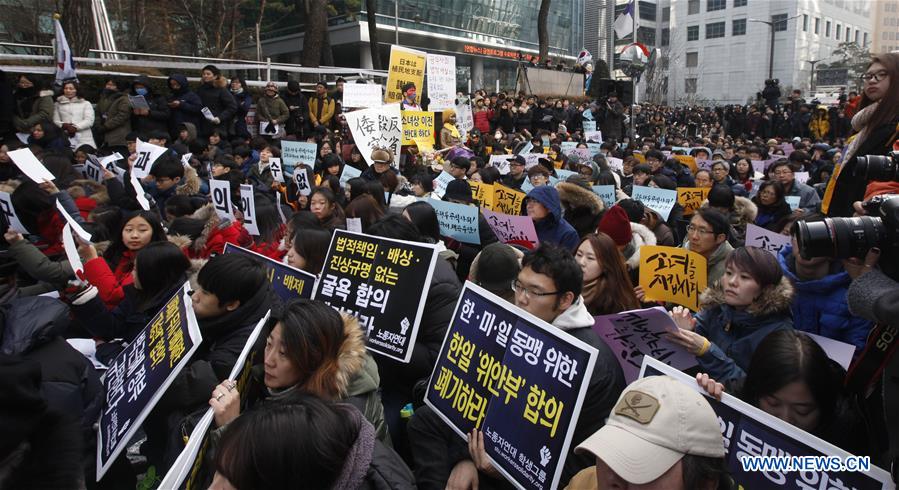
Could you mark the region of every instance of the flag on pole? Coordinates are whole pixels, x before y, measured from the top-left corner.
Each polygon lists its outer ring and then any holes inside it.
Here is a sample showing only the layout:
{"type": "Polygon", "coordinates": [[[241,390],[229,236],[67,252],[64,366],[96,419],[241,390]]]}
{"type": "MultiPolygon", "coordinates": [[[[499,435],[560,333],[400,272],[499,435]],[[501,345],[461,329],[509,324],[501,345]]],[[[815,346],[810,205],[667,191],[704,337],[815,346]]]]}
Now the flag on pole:
{"type": "Polygon", "coordinates": [[[77,76],[75,72],[74,59],[59,19],[59,14],[54,14],[55,38],[56,64],[56,72],[55,81],[57,85],[61,85],[64,81],[71,80],[77,81],[77,76]]]}
{"type": "Polygon", "coordinates": [[[618,16],[614,22],[613,27],[616,34],[619,39],[628,36],[633,32],[634,12],[634,1],[631,1],[623,12],[618,16]]]}

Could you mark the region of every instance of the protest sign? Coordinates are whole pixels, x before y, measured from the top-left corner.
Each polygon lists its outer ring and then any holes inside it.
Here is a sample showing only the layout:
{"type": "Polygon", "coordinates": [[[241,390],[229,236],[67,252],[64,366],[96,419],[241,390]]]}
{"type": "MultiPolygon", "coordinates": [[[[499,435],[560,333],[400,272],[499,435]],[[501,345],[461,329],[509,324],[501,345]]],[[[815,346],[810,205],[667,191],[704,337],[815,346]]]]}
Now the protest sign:
{"type": "Polygon", "coordinates": [[[606,208],[614,206],[617,201],[616,198],[616,192],[615,185],[595,185],[591,187],[591,188],[595,194],[597,194],[603,202],[606,208]]]}
{"type": "Polygon", "coordinates": [[[711,170],[712,165],[714,164],[715,160],[701,159],[697,159],[696,161],[697,169],[711,170]]]}
{"type": "Polygon", "coordinates": [[[495,182],[494,187],[493,211],[504,214],[511,215],[520,215],[526,194],[502,185],[495,182]]]}
{"type": "Polygon", "coordinates": [[[456,105],[455,109],[457,121],[456,125],[461,134],[462,141],[465,141],[467,135],[474,128],[473,115],[470,103],[456,105]]]}
{"type": "Polygon", "coordinates": [[[487,209],[483,209],[482,212],[488,224],[500,242],[510,244],[520,245],[528,249],[535,249],[539,242],[533,221],[529,216],[515,216],[493,212],[487,209]]]}
{"type": "Polygon", "coordinates": [[[789,158],[789,157],[795,149],[793,146],[793,144],[788,142],[789,143],[782,143],[780,146],[784,153],[784,157],[789,158]]]}
{"type": "Polygon", "coordinates": [[[227,242],[222,253],[237,253],[250,256],[259,260],[266,269],[268,278],[272,286],[273,291],[284,301],[300,298],[311,298],[316,279],[316,275],[296,268],[263,255],[227,242]]]}
{"type": "Polygon", "coordinates": [[[521,155],[529,154],[533,150],[534,146],[532,142],[529,141],[516,152],[516,154],[521,155]]]}
{"type": "Polygon", "coordinates": [[[677,201],[684,209],[684,216],[690,216],[701,207],[702,203],[707,199],[710,188],[686,187],[677,187],[677,201]]]}
{"type": "Polygon", "coordinates": [[[594,329],[613,352],[623,370],[625,382],[629,384],[638,378],[642,363],[642,358],[646,355],[682,370],[690,369],[697,365],[697,358],[681,346],[668,340],[667,333],[677,331],[678,327],[669,314],[662,307],[646,308],[595,317],[594,329]]]}
{"type": "Polygon", "coordinates": [[[361,218],[346,218],[346,224],[347,230],[352,232],[363,233],[362,227],[362,223],[361,218]]]}
{"type": "Polygon", "coordinates": [[[140,181],[135,173],[131,172],[129,181],[135,193],[135,196],[139,204],[143,210],[150,210],[150,203],[146,196],[146,194],[140,181]]]}
{"type": "Polygon", "coordinates": [[[96,476],[98,482],[132,438],[173,380],[190,359],[202,340],[189,295],[190,283],[186,282],[166,303],[163,307],[109,366],[104,378],[105,402],[98,422],[96,476]]]}
{"type": "Polygon", "coordinates": [[[356,316],[367,337],[367,346],[369,350],[406,363],[410,361],[437,258],[436,246],[360,234],[338,229],[334,233],[329,247],[320,281],[315,285],[314,299],[325,302],[339,311],[356,316]]]}
{"type": "Polygon", "coordinates": [[[105,169],[96,156],[89,154],[84,166],[82,173],[84,177],[98,183],[103,183],[104,171],[105,169]]]}
{"type": "Polygon", "coordinates": [[[427,53],[427,77],[428,87],[429,109],[435,111],[454,108],[456,91],[456,65],[454,56],[439,55],[427,53]]]}
{"type": "Polygon", "coordinates": [[[378,84],[354,83],[346,83],[344,86],[342,104],[343,108],[363,108],[380,107],[382,104],[382,87],[378,84]]]}
{"type": "Polygon", "coordinates": [[[695,173],[698,169],[695,157],[687,155],[674,155],[674,158],[683,164],[690,168],[691,172],[695,173]]]}
{"type": "Polygon", "coordinates": [[[533,167],[539,164],[539,160],[546,158],[546,155],[541,153],[528,153],[520,155],[525,159],[525,169],[528,170],[533,167]]]}
{"type": "Polygon", "coordinates": [[[7,152],[7,154],[12,160],[22,173],[32,180],[37,183],[49,182],[53,181],[55,177],[32,152],[28,147],[16,150],[7,152]]]}
{"type": "Polygon", "coordinates": [[[92,235],[88,232],[73,218],[69,214],[58,198],[56,201],[56,208],[71,228],[79,237],[84,242],[91,242],[92,235]]]}
{"type": "Polygon", "coordinates": [[[809,172],[794,172],[794,180],[799,183],[802,184],[806,184],[810,177],[809,172]]]}
{"type": "Polygon", "coordinates": [[[390,53],[387,85],[384,100],[385,104],[399,102],[403,99],[402,86],[408,83],[413,83],[417,89],[416,104],[420,101],[425,73],[426,57],[425,52],[405,48],[392,44],[390,53]]]}
{"type": "Polygon", "coordinates": [[[440,228],[440,235],[447,237],[452,238],[460,242],[479,245],[480,241],[479,229],[478,225],[479,217],[478,207],[455,203],[442,201],[433,199],[427,201],[433,208],[436,212],[440,228]]]}
{"type": "Polygon", "coordinates": [[[164,147],[144,142],[138,139],[136,149],[136,158],[131,169],[131,173],[139,179],[142,179],[151,173],[152,166],[159,157],[169,150],[164,147]]]}
{"type": "Polygon", "coordinates": [[[759,173],[764,174],[766,169],[769,162],[766,160],[751,160],[751,164],[755,172],[759,173]]]}
{"type": "Polygon", "coordinates": [[[584,137],[588,142],[601,143],[603,142],[602,135],[601,131],[594,131],[586,132],[585,130],[584,137]]]}
{"type": "Polygon", "coordinates": [[[826,337],[808,332],[802,332],[818,344],[823,349],[830,359],[835,361],[848,371],[850,365],[856,350],[856,345],[850,344],[826,337]]]}
{"type": "Polygon", "coordinates": [[[774,488],[794,490],[828,489],[883,490],[895,488],[889,473],[873,465],[866,458],[856,459],[851,463],[861,463],[857,471],[850,471],[847,460],[851,455],[847,452],[743,401],[727,393],[723,393],[721,402],[711,398],[698,385],[694,377],[685,374],[672,367],[645,356],[640,378],[655,375],[667,375],[704,395],[716,414],[725,444],[725,466],[735,488],[753,489],[760,488],[774,488]],[[765,471],[753,471],[749,468],[744,468],[741,462],[744,458],[760,456],[783,457],[821,457],[806,470],[788,472],[775,468],[765,471]]]}
{"type": "Polygon", "coordinates": [[[665,222],[668,220],[671,211],[678,199],[678,192],[675,190],[656,188],[645,186],[633,186],[632,199],[641,201],[644,206],[648,207],[659,214],[665,222]]]}
{"type": "Polygon", "coordinates": [[[133,109],[150,110],[149,104],[148,103],[144,96],[140,95],[132,96],[134,95],[128,95],[128,97],[130,104],[133,109]]]}
{"type": "Polygon", "coordinates": [[[611,157],[607,157],[607,161],[611,169],[619,172],[623,172],[623,160],[619,158],[611,157]]]}
{"type": "Polygon", "coordinates": [[[434,151],[434,138],[432,137],[430,138],[415,138],[414,142],[420,152],[425,153],[434,151]]]}
{"type": "Polygon", "coordinates": [[[472,192],[472,198],[476,200],[481,208],[492,210],[493,206],[493,201],[495,190],[493,184],[488,184],[481,182],[477,182],[469,180],[468,182],[472,192]]]}
{"type": "MultiPolygon", "coordinates": [[[[214,412],[210,406],[199,421],[189,436],[187,444],[178,456],[157,488],[164,489],[173,489],[182,488],[183,483],[185,489],[190,490],[201,488],[206,488],[214,473],[214,469],[206,467],[206,460],[205,455],[209,448],[214,412]]],[[[256,324],[231,371],[227,379],[234,380],[242,402],[247,398],[247,385],[250,378],[252,367],[262,360],[261,351],[255,347],[271,315],[270,309],[260,321],[256,324]]]]}
{"type": "Polygon", "coordinates": [[[635,151],[631,155],[636,159],[638,163],[646,163],[646,158],[641,152],[635,151]]]}
{"type": "Polygon", "coordinates": [[[315,165],[317,154],[317,144],[311,143],[285,140],[281,142],[281,157],[282,169],[287,175],[292,176],[295,168],[298,164],[304,164],[311,167],[315,165]]]}
{"type": "Polygon", "coordinates": [[[429,381],[425,402],[463,439],[474,427],[483,431],[486,453],[495,467],[518,488],[537,489],[557,488],[597,356],[596,349],[467,281],[458,301],[433,372],[429,381]]]}
{"type": "MultiPolygon", "coordinates": [[[[568,157],[576,157],[580,159],[580,161],[586,161],[590,160],[593,156],[588,148],[574,148],[567,152],[568,157]]],[[[557,165],[557,169],[559,168],[557,165]]]]}
{"type": "Polygon", "coordinates": [[[240,184],[240,195],[243,212],[243,226],[251,236],[259,236],[260,234],[256,218],[255,197],[252,185],[248,184],[240,184]]]}
{"type": "Polygon", "coordinates": [[[791,244],[791,237],[770,231],[766,229],[750,223],[746,226],[745,246],[752,246],[760,248],[770,252],[776,257],[784,246],[791,244]]]}
{"type": "Polygon", "coordinates": [[[230,189],[230,184],[228,181],[213,179],[209,181],[210,193],[215,211],[219,218],[224,221],[233,221],[233,212],[230,189]]]}
{"type": "Polygon", "coordinates": [[[446,189],[446,185],[456,179],[451,174],[444,170],[433,180],[433,189],[432,194],[438,198],[442,198],[446,189]]]}
{"type": "Polygon", "coordinates": [[[272,175],[275,182],[284,183],[284,168],[280,158],[269,157],[269,164],[272,175]]]}
{"type": "Polygon", "coordinates": [[[345,113],[345,117],[357,147],[367,163],[372,166],[371,153],[376,148],[390,149],[394,155],[393,167],[398,168],[402,137],[402,124],[400,106],[397,104],[375,108],[365,109],[345,113]]]}
{"type": "Polygon", "coordinates": [[[529,178],[526,177],[523,181],[520,188],[521,192],[525,194],[529,193],[534,187],[531,183],[529,178]]]}
{"type": "Polygon", "coordinates": [[[682,248],[663,246],[652,246],[644,245],[640,250],[639,284],[644,290],[646,300],[657,300],[675,303],[686,307],[694,311],[699,311],[699,296],[705,289],[707,285],[707,261],[702,255],[682,248]]]}
{"type": "Polygon", "coordinates": [[[592,133],[597,131],[597,124],[595,120],[584,120],[582,123],[584,133],[592,133]]]}
{"type": "Polygon", "coordinates": [[[587,142],[587,147],[590,153],[591,157],[591,158],[601,152],[601,143],[599,143],[587,142]]]}
{"type": "Polygon", "coordinates": [[[558,180],[562,181],[566,180],[569,176],[577,175],[577,172],[569,170],[561,169],[557,169],[555,170],[557,177],[558,175],[558,180]]]}
{"type": "Polygon", "coordinates": [[[785,200],[790,207],[793,211],[799,209],[801,197],[799,196],[785,196],[785,200]]]}
{"type": "Polygon", "coordinates": [[[510,169],[510,160],[515,156],[503,154],[498,155],[490,155],[488,165],[497,168],[497,169],[501,175],[505,175],[509,173],[510,169]]]}
{"type": "Polygon", "coordinates": [[[344,164],[341,174],[339,179],[341,186],[345,186],[350,179],[355,178],[361,176],[362,172],[354,167],[344,164]]]}
{"type": "Polygon", "coordinates": [[[403,135],[402,136],[402,145],[413,145],[417,139],[428,140],[434,141],[435,126],[436,124],[435,117],[435,113],[430,111],[401,111],[403,135]]]}
{"type": "Polygon", "coordinates": [[[84,268],[78,252],[71,226],[67,223],[63,228],[62,235],[62,240],[66,257],[69,262],[71,268],[77,277],[81,278],[84,268]]]}
{"type": "Polygon", "coordinates": [[[308,167],[301,167],[294,170],[293,175],[294,184],[296,185],[296,191],[298,196],[309,196],[312,192],[310,172],[308,171],[308,167]]]}
{"type": "Polygon", "coordinates": [[[571,151],[577,148],[578,143],[574,141],[563,141],[560,145],[561,152],[567,155],[571,151]]]}
{"type": "Polygon", "coordinates": [[[181,161],[182,165],[186,168],[190,167],[190,161],[193,155],[192,153],[187,153],[181,156],[181,161]]]}

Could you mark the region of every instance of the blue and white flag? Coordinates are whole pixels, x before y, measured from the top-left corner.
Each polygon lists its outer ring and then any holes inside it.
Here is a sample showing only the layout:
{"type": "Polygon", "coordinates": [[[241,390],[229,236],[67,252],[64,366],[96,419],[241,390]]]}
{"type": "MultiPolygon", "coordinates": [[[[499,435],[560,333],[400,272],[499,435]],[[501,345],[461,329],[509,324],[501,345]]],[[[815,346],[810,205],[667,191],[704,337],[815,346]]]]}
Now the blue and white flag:
{"type": "Polygon", "coordinates": [[[74,80],[77,81],[77,77],[75,69],[73,56],[62,27],[58,19],[54,19],[55,33],[56,68],[55,83],[60,86],[64,81],[74,80]]]}
{"type": "Polygon", "coordinates": [[[621,15],[618,16],[614,22],[613,27],[616,34],[619,39],[623,38],[633,33],[634,13],[634,2],[631,1],[621,15]]]}

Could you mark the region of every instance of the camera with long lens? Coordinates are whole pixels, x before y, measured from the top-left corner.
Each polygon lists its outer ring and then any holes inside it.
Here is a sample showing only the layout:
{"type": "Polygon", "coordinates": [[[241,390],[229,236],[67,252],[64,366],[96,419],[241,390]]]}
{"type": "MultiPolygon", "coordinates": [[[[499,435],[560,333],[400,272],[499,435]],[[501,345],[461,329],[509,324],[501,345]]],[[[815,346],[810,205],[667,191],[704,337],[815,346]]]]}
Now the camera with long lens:
{"type": "Polygon", "coordinates": [[[895,181],[899,182],[899,151],[894,151],[885,156],[881,155],[870,155],[858,157],[854,173],[855,176],[868,181],[895,181]]]}

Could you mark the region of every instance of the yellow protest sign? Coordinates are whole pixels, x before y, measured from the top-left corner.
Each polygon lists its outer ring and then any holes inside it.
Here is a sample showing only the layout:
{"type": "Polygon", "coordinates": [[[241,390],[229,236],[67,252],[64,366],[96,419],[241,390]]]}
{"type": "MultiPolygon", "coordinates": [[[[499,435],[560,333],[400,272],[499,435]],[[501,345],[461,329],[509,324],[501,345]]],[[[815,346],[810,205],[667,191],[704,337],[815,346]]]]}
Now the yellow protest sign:
{"type": "Polygon", "coordinates": [[[698,169],[695,157],[687,155],[672,155],[675,159],[684,164],[688,166],[694,174],[698,169]]]}
{"type": "Polygon", "coordinates": [[[435,123],[436,125],[435,113],[431,111],[401,111],[402,117],[402,127],[403,133],[401,145],[411,145],[416,144],[416,140],[427,140],[434,141],[435,123]]]}
{"type": "Polygon", "coordinates": [[[693,214],[695,210],[699,209],[703,201],[707,199],[710,188],[684,187],[679,187],[677,190],[678,193],[677,198],[678,202],[684,209],[684,215],[688,216],[693,214]]]}
{"type": "Polygon", "coordinates": [[[633,153],[634,158],[640,163],[646,163],[646,159],[645,156],[641,153],[635,153],[637,152],[633,153]]]}
{"type": "Polygon", "coordinates": [[[422,89],[425,71],[426,53],[399,47],[394,45],[391,48],[388,78],[384,99],[385,103],[399,102],[403,99],[402,86],[407,83],[414,83],[417,90],[416,103],[420,102],[420,96],[422,89]]]}
{"type": "Polygon", "coordinates": [[[479,202],[481,207],[491,210],[493,210],[493,206],[495,189],[493,184],[480,183],[469,180],[473,198],[479,202]]]}
{"type": "Polygon", "coordinates": [[[702,255],[682,248],[663,246],[651,246],[645,245],[640,248],[639,284],[644,290],[646,300],[654,300],[670,302],[684,306],[694,311],[699,311],[699,296],[705,289],[707,285],[707,261],[702,255]]]}
{"type": "Polygon", "coordinates": [[[522,192],[510,188],[497,183],[494,183],[493,211],[514,216],[521,214],[521,210],[522,204],[526,195],[522,192]]]}
{"type": "Polygon", "coordinates": [[[414,141],[418,148],[422,152],[434,152],[434,141],[433,137],[430,138],[415,138],[414,141]]]}

